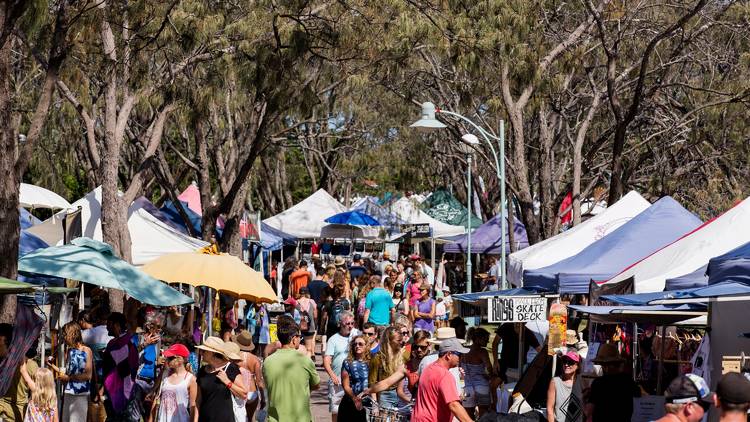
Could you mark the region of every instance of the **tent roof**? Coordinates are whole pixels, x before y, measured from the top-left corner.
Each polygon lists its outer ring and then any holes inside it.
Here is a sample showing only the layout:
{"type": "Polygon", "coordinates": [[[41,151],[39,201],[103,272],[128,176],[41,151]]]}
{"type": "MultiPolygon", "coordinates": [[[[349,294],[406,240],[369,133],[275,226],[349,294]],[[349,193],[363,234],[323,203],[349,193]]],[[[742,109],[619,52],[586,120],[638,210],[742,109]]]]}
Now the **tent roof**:
{"type": "Polygon", "coordinates": [[[632,306],[625,305],[623,306],[594,306],[570,305],[569,308],[580,312],[589,314],[592,321],[602,323],[620,323],[624,322],[647,323],[651,323],[657,325],[669,325],[701,316],[707,313],[705,305],[695,304],[676,305],[678,306],[666,305],[632,306]]]}
{"type": "MultiPolygon", "coordinates": [[[[165,254],[179,252],[192,252],[207,245],[204,241],[196,239],[181,233],[162,222],[145,209],[142,202],[134,202],[129,209],[128,225],[131,237],[131,249],[133,264],[137,266],[142,265],[165,254]]],[[[102,241],[101,223],[101,186],[96,189],[74,203],[74,207],[81,206],[82,236],[102,241]]],[[[62,237],[62,230],[59,235],[62,237]]]]}
{"type": "Polygon", "coordinates": [[[601,298],[616,303],[631,305],[644,305],[673,302],[686,301],[696,301],[701,302],[710,298],[715,297],[750,295],[750,285],[743,282],[729,280],[711,285],[680,290],[619,295],[605,295],[601,298]]]}
{"type": "Polygon", "coordinates": [[[750,225],[750,199],[746,199],[721,215],[652,254],[636,262],[606,282],[615,283],[631,277],[635,278],[635,293],[663,291],[667,279],[688,273],[703,265],[707,264],[712,257],[718,256],[746,243],[750,237],[747,230],[742,229],[750,225]]]}
{"type": "Polygon", "coordinates": [[[592,243],[577,254],[549,266],[538,269],[523,271],[524,286],[541,286],[553,290],[557,284],[561,293],[571,293],[575,294],[588,293],[590,280],[600,280],[612,277],[632,262],[645,257],[683,235],[701,225],[701,220],[680,205],[677,201],[668,196],[659,200],[644,211],[602,238],[592,243]]]}
{"type": "Polygon", "coordinates": [[[708,283],[709,278],[706,274],[707,269],[707,265],[703,265],[694,271],[677,277],[666,279],[665,286],[665,291],[679,290],[697,287],[706,286],[708,283]]]}
{"type": "Polygon", "coordinates": [[[329,216],[346,211],[346,207],[339,202],[323,189],[319,189],[310,196],[292,207],[276,215],[263,220],[267,225],[299,238],[316,238],[320,237],[322,228],[328,223],[323,222],[329,216]]]}
{"type": "Polygon", "coordinates": [[[199,215],[202,215],[202,209],[200,192],[195,181],[186,187],[186,189],[178,196],[178,200],[182,201],[187,203],[189,208],[199,215]]]}
{"type": "Polygon", "coordinates": [[[428,224],[432,230],[433,237],[444,237],[465,234],[465,227],[451,225],[444,223],[433,218],[420,209],[418,205],[408,198],[403,197],[391,204],[389,208],[393,213],[408,224],[428,224]]]}
{"type": "Polygon", "coordinates": [[[396,233],[400,231],[400,225],[406,223],[396,215],[377,203],[377,198],[370,197],[366,197],[359,200],[352,206],[351,210],[359,211],[372,216],[384,226],[389,233],[396,233]]]}
{"type": "MultiPolygon", "coordinates": [[[[467,208],[458,201],[449,191],[444,188],[440,188],[436,190],[421,203],[421,208],[430,216],[442,222],[447,224],[466,227],[468,216],[467,208]]],[[[478,227],[482,224],[482,219],[472,213],[471,220],[471,228],[474,229],[478,227]]]]}
{"type": "Polygon", "coordinates": [[[713,284],[721,281],[729,277],[737,278],[742,277],[746,279],[750,282],[750,241],[722,255],[710,259],[707,268],[708,280],[708,284],[713,284]]]}
{"type": "Polygon", "coordinates": [[[521,288],[515,288],[504,290],[469,293],[455,294],[451,296],[455,300],[472,303],[477,303],[492,297],[558,297],[557,293],[542,288],[528,287],[521,288]]]}
{"type": "MultiPolygon", "coordinates": [[[[471,234],[471,247],[472,253],[487,254],[501,254],[501,237],[500,217],[497,215],[478,227],[471,234]]],[[[514,219],[515,223],[513,226],[514,230],[514,239],[519,250],[528,247],[528,240],[525,226],[518,219],[514,219]]],[[[444,245],[444,251],[448,253],[465,253],[467,246],[467,234],[456,236],[455,243],[444,245]]],[[[507,242],[508,238],[507,230],[511,227],[507,223],[505,236],[506,240],[506,252],[510,253],[510,246],[507,242]]]]}
{"type": "Polygon", "coordinates": [[[508,278],[515,286],[520,284],[524,270],[541,268],[552,264],[574,255],[583,250],[586,246],[603,237],[631,219],[650,206],[650,203],[635,191],[631,191],[618,201],[597,215],[568,230],[529,247],[509,255],[508,278]]]}

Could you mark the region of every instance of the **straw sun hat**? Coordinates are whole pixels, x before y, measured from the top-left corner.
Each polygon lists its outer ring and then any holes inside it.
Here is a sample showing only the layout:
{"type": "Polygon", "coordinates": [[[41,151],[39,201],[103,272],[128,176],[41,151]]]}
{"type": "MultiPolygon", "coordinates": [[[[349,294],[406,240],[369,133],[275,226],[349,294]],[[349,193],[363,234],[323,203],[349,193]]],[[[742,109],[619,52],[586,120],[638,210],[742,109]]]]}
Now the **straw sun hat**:
{"type": "Polygon", "coordinates": [[[251,352],[256,348],[253,342],[251,333],[247,330],[242,330],[240,333],[231,337],[232,342],[238,344],[241,351],[251,352]]]}
{"type": "Polygon", "coordinates": [[[218,337],[210,336],[204,341],[202,345],[196,346],[196,349],[213,352],[219,354],[223,355],[225,358],[230,359],[231,351],[227,349],[226,344],[223,340],[218,337]]]}

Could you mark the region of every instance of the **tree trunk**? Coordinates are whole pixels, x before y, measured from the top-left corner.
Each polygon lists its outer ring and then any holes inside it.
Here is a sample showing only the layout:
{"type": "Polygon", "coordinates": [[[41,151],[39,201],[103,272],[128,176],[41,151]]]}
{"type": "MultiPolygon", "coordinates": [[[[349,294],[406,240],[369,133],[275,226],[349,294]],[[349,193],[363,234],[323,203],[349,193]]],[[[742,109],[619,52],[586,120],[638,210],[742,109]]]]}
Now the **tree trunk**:
{"type": "MultiPolygon", "coordinates": [[[[0,128],[0,169],[2,176],[0,180],[0,236],[2,240],[0,244],[0,275],[14,280],[17,276],[17,265],[20,230],[19,211],[19,180],[15,169],[17,150],[17,144],[11,121],[12,110],[11,99],[11,42],[8,38],[0,49],[0,118],[3,124],[0,128]]],[[[15,320],[16,304],[16,295],[4,295],[2,302],[2,311],[0,311],[0,322],[11,323],[15,320]]]]}
{"type": "Polygon", "coordinates": [[[557,217],[557,209],[554,199],[552,175],[552,152],[554,119],[550,122],[548,119],[548,109],[543,100],[540,105],[539,116],[540,152],[539,150],[540,168],[539,176],[540,180],[539,192],[540,208],[540,219],[542,223],[542,237],[546,238],[552,236],[557,217]]]}

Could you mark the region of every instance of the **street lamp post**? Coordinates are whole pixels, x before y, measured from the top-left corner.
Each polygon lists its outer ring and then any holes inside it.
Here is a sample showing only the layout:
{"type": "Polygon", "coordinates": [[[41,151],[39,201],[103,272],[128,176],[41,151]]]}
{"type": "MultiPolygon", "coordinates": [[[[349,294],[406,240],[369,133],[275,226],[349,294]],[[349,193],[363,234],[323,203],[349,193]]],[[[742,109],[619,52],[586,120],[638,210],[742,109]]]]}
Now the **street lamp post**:
{"type": "Polygon", "coordinates": [[[424,130],[430,130],[446,128],[445,124],[436,119],[437,113],[453,117],[467,123],[482,135],[482,137],[490,148],[495,162],[495,169],[500,185],[500,210],[501,232],[501,289],[507,289],[506,266],[506,224],[504,212],[505,196],[505,174],[504,151],[504,121],[500,120],[500,126],[499,137],[493,135],[466,117],[457,113],[440,109],[430,102],[426,102],[421,105],[421,118],[409,126],[424,130]],[[497,141],[499,145],[499,157],[492,140],[497,141]]]}
{"type": "Polygon", "coordinates": [[[466,154],[467,164],[467,209],[468,213],[467,218],[467,259],[466,270],[467,282],[466,293],[472,293],[472,267],[471,244],[471,209],[472,187],[472,164],[474,149],[479,143],[478,138],[472,134],[467,134],[462,137],[462,151],[466,154]]]}

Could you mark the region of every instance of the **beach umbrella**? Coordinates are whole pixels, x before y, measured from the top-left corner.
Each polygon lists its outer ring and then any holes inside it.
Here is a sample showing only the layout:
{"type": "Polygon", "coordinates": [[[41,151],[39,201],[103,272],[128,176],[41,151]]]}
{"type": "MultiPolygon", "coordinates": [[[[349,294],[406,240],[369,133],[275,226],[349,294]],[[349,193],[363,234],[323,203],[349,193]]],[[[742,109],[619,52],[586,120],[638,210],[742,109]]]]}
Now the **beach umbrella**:
{"type": "Polygon", "coordinates": [[[21,272],[49,275],[88,283],[107,288],[119,289],[141,302],[158,306],[168,306],[194,303],[193,299],[182,294],[116,256],[110,245],[88,238],[77,238],[67,245],[51,247],[36,250],[20,258],[18,268],[21,272]]]}
{"type": "Polygon", "coordinates": [[[35,208],[68,209],[73,208],[69,202],[59,195],[47,189],[37,186],[21,182],[19,196],[20,204],[22,207],[35,208]]]}
{"type": "Polygon", "coordinates": [[[381,224],[374,218],[367,214],[357,211],[349,211],[345,212],[339,213],[325,219],[324,221],[330,224],[335,224],[355,226],[380,226],[381,224]]]}
{"type": "Polygon", "coordinates": [[[270,285],[263,277],[263,275],[245,264],[238,258],[229,254],[203,253],[179,253],[167,254],[143,266],[143,271],[153,277],[171,283],[184,283],[196,286],[205,286],[235,296],[257,302],[276,302],[277,296],[270,285]]]}

